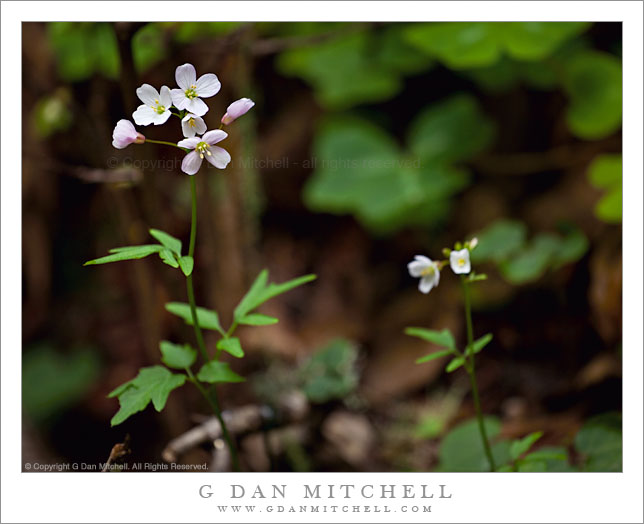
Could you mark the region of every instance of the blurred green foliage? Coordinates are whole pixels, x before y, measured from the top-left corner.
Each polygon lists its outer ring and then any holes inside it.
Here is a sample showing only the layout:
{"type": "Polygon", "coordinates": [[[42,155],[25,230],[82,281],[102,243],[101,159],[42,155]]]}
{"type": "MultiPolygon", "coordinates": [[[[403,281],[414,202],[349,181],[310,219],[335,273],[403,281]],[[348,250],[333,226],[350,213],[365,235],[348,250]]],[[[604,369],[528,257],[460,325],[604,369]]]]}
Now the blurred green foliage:
{"type": "Polygon", "coordinates": [[[32,112],[32,120],[37,133],[42,137],[46,138],[58,132],[64,131],[69,128],[73,121],[73,117],[69,102],[70,92],[65,88],[59,88],[53,94],[42,97],[36,104],[32,112]]]}
{"type": "Polygon", "coordinates": [[[478,247],[471,254],[473,263],[495,262],[502,276],[512,284],[522,284],[531,282],[539,278],[549,269],[556,269],[565,264],[574,262],[582,257],[588,249],[589,245],[587,238],[580,230],[571,226],[562,227],[563,233],[559,234],[544,232],[535,235],[531,240],[527,240],[527,228],[521,221],[502,219],[491,224],[475,236],[479,239],[478,247]]]}
{"type": "Polygon", "coordinates": [[[581,471],[594,472],[601,471],[622,472],[622,426],[621,415],[616,413],[607,413],[593,418],[587,421],[575,437],[575,448],[585,458],[581,471]]]}
{"type": "Polygon", "coordinates": [[[88,391],[96,382],[99,377],[100,365],[96,351],[91,349],[81,349],[66,353],[60,352],[49,346],[44,345],[24,351],[22,370],[22,391],[23,407],[27,415],[36,422],[46,422],[74,404],[85,396],[88,391]]]}
{"type": "Polygon", "coordinates": [[[596,157],[589,167],[588,176],[590,182],[594,187],[606,191],[595,207],[595,215],[602,220],[609,223],[621,223],[622,219],[622,156],[617,154],[607,154],[596,157]]]}

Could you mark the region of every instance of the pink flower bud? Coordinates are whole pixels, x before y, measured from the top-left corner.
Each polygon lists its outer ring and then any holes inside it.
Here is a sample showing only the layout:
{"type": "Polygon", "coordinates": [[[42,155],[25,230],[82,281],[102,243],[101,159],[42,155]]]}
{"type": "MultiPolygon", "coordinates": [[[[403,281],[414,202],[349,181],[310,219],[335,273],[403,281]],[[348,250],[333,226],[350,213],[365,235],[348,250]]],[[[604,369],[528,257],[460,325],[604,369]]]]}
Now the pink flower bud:
{"type": "Polygon", "coordinates": [[[145,136],[137,131],[132,123],[128,120],[122,119],[116,125],[113,132],[113,139],[112,146],[118,149],[123,149],[132,143],[141,144],[145,142],[145,136]]]}
{"type": "Polygon", "coordinates": [[[232,122],[249,111],[255,104],[251,99],[247,98],[243,98],[234,102],[228,106],[226,114],[222,117],[221,122],[226,125],[230,124],[232,122]]]}

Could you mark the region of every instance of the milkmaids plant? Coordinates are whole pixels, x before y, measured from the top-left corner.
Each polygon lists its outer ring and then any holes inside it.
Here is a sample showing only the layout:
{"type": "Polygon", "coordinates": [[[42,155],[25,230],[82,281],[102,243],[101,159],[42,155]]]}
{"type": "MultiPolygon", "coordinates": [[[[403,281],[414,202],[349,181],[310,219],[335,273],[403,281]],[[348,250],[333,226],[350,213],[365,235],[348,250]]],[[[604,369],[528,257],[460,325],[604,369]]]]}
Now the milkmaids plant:
{"type": "Polygon", "coordinates": [[[183,252],[181,240],[157,229],[150,229],[149,233],[158,242],[144,245],[112,248],[107,256],[88,261],[84,265],[95,265],[126,260],[140,259],[156,253],[165,264],[178,269],[185,275],[188,302],[169,302],[165,307],[168,312],[181,318],[194,328],[195,339],[202,361],[197,365],[198,353],[190,344],[162,340],[159,345],[161,364],[142,368],[136,377],[113,390],[108,397],[118,397],[120,408],[111,421],[112,426],[120,424],[134,414],[143,410],[151,403],[160,412],[165,406],[170,393],[187,382],[193,383],[209,404],[221,425],[223,435],[231,454],[234,470],[240,470],[237,452],[222,415],[216,388],[217,384],[243,382],[244,378],[231,369],[228,363],[221,361],[222,351],[240,359],[245,355],[239,339],[234,334],[239,325],[265,326],[277,323],[279,319],[256,312],[257,308],[269,299],[315,279],[315,275],[306,275],[280,284],[270,283],[267,269],[261,271],[249,290],[236,307],[231,325],[226,329],[222,326],[216,311],[197,306],[194,294],[193,276],[197,218],[197,199],[195,177],[202,165],[204,159],[218,169],[225,169],[231,160],[230,154],[224,149],[215,145],[227,138],[227,134],[222,128],[250,110],[255,105],[251,99],[243,98],[229,105],[218,129],[208,131],[204,117],[210,109],[202,99],[212,97],[219,92],[221,85],[215,74],[207,73],[198,78],[193,64],[184,64],[176,68],[175,78],[179,87],[171,90],[165,85],[159,90],[146,83],[135,90],[142,103],[131,116],[138,126],[163,125],[173,116],[179,117],[183,139],[176,143],[150,139],[139,132],[129,120],[120,120],[114,128],[112,145],[119,150],[133,144],[154,143],[176,147],[187,153],[182,162],[181,170],[190,176],[191,200],[191,226],[188,253],[183,252]],[[219,338],[214,348],[208,348],[205,343],[202,330],[212,330],[218,333],[219,338]],[[192,371],[195,365],[199,366],[197,371],[192,371]]]}

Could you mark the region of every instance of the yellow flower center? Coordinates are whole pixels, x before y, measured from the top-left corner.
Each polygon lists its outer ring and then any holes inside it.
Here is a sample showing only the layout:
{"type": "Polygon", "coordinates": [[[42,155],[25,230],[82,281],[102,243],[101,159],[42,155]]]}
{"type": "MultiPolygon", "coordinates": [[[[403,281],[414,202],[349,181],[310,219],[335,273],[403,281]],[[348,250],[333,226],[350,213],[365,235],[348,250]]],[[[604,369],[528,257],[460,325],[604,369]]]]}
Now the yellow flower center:
{"type": "Polygon", "coordinates": [[[459,258],[457,261],[457,263],[459,267],[463,267],[466,263],[465,259],[463,258],[459,258]]]}
{"type": "Polygon", "coordinates": [[[196,85],[192,84],[189,88],[185,90],[185,96],[189,99],[193,99],[197,97],[198,96],[196,92],[196,85]]]}
{"type": "Polygon", "coordinates": [[[435,271],[435,270],[433,266],[429,266],[421,270],[421,276],[426,276],[433,275],[435,271]]]}
{"type": "Polygon", "coordinates": [[[165,106],[160,104],[160,100],[156,99],[155,98],[154,105],[149,106],[159,114],[163,114],[166,110],[165,106]]]}
{"type": "Polygon", "coordinates": [[[203,159],[204,157],[204,153],[208,155],[209,156],[211,156],[211,152],[209,151],[210,145],[203,141],[198,143],[195,149],[199,154],[200,158],[203,159]]]}

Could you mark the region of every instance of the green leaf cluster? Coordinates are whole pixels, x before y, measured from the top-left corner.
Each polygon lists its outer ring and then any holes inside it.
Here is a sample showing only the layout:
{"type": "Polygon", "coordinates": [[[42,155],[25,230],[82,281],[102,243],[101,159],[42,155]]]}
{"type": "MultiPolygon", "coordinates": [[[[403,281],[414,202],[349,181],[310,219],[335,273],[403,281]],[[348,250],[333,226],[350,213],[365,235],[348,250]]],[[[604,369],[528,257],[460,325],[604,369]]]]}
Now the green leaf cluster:
{"type": "Polygon", "coordinates": [[[445,349],[433,352],[416,360],[417,364],[425,363],[440,358],[448,356],[453,356],[452,360],[448,363],[445,369],[448,372],[452,372],[465,365],[472,354],[478,354],[488,344],[492,341],[492,334],[487,334],[474,341],[471,346],[467,346],[464,352],[460,352],[456,347],[454,337],[448,329],[444,329],[440,331],[416,327],[409,327],[404,330],[407,335],[414,336],[445,349]]]}
{"type": "Polygon", "coordinates": [[[409,127],[406,149],[401,149],[387,133],[365,120],[345,117],[331,118],[324,123],[317,134],[314,146],[315,170],[305,186],[304,197],[307,206],[314,210],[340,214],[351,213],[374,232],[386,233],[408,225],[425,225],[444,218],[450,207],[450,197],[468,185],[468,173],[460,165],[489,145],[494,135],[494,127],[479,109],[475,100],[467,94],[458,94],[430,106],[418,115],[409,127]]]}
{"type": "Polygon", "coordinates": [[[139,259],[144,258],[152,254],[157,253],[163,262],[175,268],[180,268],[186,277],[191,275],[194,265],[194,259],[190,256],[181,256],[182,244],[180,240],[160,230],[150,228],[149,232],[160,244],[154,244],[133,246],[129,246],[114,248],[109,250],[110,255],[88,261],[83,265],[97,265],[119,261],[139,259]]]}
{"type": "Polygon", "coordinates": [[[581,454],[583,458],[582,471],[591,472],[622,472],[622,426],[621,415],[614,413],[609,413],[594,417],[586,422],[575,437],[574,445],[577,452],[581,454]]]}
{"type": "Polygon", "coordinates": [[[471,252],[472,263],[493,262],[497,264],[502,275],[505,279],[514,284],[522,284],[534,281],[541,277],[549,269],[556,269],[561,266],[578,260],[587,252],[589,244],[587,238],[579,229],[568,227],[564,234],[558,234],[546,232],[537,234],[529,242],[527,238],[527,228],[521,221],[502,219],[491,224],[482,231],[476,235],[479,241],[477,248],[471,252]]]}
{"type": "Polygon", "coordinates": [[[588,179],[593,186],[604,191],[603,195],[595,207],[594,211],[596,216],[602,221],[610,223],[621,223],[622,219],[622,156],[619,154],[604,154],[595,158],[591,164],[588,171],[588,179]]]}

